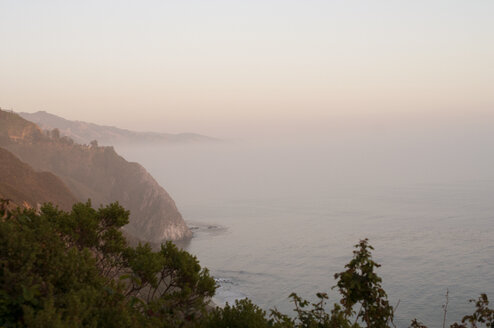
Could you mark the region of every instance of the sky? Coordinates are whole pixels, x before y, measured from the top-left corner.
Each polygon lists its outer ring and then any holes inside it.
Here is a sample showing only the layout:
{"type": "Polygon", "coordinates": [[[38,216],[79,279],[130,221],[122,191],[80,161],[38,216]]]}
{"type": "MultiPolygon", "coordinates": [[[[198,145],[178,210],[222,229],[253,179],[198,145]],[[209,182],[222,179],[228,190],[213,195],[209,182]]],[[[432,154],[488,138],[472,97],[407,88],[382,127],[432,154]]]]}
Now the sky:
{"type": "Polygon", "coordinates": [[[393,119],[404,121],[424,118],[482,119],[494,111],[494,0],[377,1],[357,0],[343,1],[291,0],[207,1],[105,1],[60,1],[0,0],[0,107],[29,112],[44,110],[68,118],[134,129],[164,132],[194,132],[222,137],[273,129],[326,129],[341,121],[393,119]]]}

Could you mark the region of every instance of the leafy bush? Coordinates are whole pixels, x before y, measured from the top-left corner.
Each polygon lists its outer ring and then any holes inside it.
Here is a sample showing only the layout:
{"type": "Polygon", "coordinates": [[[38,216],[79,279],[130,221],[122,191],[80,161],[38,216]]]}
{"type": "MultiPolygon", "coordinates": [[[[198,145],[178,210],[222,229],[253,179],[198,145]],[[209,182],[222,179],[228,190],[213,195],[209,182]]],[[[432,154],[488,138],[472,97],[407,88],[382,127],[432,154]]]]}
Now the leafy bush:
{"type": "Polygon", "coordinates": [[[148,245],[140,245],[134,248],[128,246],[119,229],[128,222],[129,213],[116,203],[94,210],[90,202],[75,204],[70,214],[47,204],[37,213],[32,210],[18,210],[11,212],[6,209],[6,202],[2,202],[0,209],[0,327],[144,327],[177,326],[195,322],[205,311],[205,307],[215,290],[215,283],[206,269],[201,269],[197,259],[188,253],[178,249],[171,243],[165,243],[159,252],[153,252],[148,245]]]}
{"type": "Polygon", "coordinates": [[[240,300],[236,300],[234,306],[227,305],[223,308],[217,308],[211,311],[208,317],[202,323],[201,327],[208,328],[245,328],[252,327],[259,328],[272,327],[274,323],[266,318],[266,312],[253,303],[248,299],[244,299],[240,300]]]}
{"type": "MultiPolygon", "coordinates": [[[[355,245],[354,256],[342,272],[335,274],[336,287],[342,298],[328,310],[326,293],[316,293],[317,301],[311,303],[294,293],[290,295],[294,306],[294,316],[289,316],[274,309],[268,313],[247,299],[237,301],[233,305],[207,310],[209,300],[214,294],[216,286],[207,269],[202,269],[195,257],[168,241],[155,253],[148,244],[129,247],[119,228],[128,223],[129,212],[116,203],[94,210],[90,202],[74,204],[71,212],[64,212],[49,204],[43,206],[39,212],[18,209],[13,211],[7,209],[7,201],[0,200],[0,327],[137,327],[264,328],[268,327],[281,328],[382,328],[393,327],[394,312],[381,285],[382,280],[375,271],[381,266],[372,259],[372,248],[366,239],[355,245]]],[[[475,313],[464,317],[461,322],[453,324],[450,328],[494,327],[494,310],[490,309],[487,295],[483,294],[475,302],[475,313]]],[[[420,321],[412,320],[411,328],[427,328],[420,321]]]]}

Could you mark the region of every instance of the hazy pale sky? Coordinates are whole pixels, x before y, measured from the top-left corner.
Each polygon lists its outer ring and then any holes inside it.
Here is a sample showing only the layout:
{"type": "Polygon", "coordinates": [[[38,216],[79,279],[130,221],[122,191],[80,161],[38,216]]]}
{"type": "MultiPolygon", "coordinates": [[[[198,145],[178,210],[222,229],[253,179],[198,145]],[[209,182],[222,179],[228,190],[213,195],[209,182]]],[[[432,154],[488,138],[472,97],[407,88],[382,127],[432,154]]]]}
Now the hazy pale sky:
{"type": "Polygon", "coordinates": [[[299,124],[328,122],[335,118],[395,116],[434,112],[438,115],[454,115],[494,111],[494,0],[336,1],[299,0],[199,1],[58,1],[0,0],[0,106],[18,111],[45,110],[65,117],[130,128],[172,132],[188,131],[223,136],[242,130],[279,124],[295,127],[299,124]]]}

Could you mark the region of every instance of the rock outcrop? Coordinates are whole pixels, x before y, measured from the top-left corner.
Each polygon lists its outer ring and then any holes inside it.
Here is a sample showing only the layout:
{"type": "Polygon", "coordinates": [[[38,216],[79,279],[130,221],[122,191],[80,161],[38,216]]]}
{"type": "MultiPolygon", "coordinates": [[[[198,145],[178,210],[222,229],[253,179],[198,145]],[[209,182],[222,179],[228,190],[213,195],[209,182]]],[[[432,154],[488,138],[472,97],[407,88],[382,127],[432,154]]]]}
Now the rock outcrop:
{"type": "Polygon", "coordinates": [[[70,210],[73,204],[77,202],[76,198],[59,178],[50,172],[37,172],[29,165],[21,161],[6,149],[0,148],[0,198],[5,199],[9,199],[14,205],[28,207],[37,209],[42,204],[49,202],[64,210],[70,210]]]}
{"type": "Polygon", "coordinates": [[[117,201],[131,212],[130,222],[125,228],[126,232],[141,240],[157,243],[167,240],[177,240],[191,237],[191,233],[186,225],[173,200],[168,194],[140,164],[128,162],[114,151],[113,147],[100,147],[94,144],[90,146],[77,144],[67,137],[62,137],[57,133],[46,133],[33,123],[25,120],[14,113],[0,111],[0,146],[7,149],[37,170],[48,171],[56,175],[63,181],[78,200],[83,201],[91,198],[93,206],[98,206],[117,201]]]}

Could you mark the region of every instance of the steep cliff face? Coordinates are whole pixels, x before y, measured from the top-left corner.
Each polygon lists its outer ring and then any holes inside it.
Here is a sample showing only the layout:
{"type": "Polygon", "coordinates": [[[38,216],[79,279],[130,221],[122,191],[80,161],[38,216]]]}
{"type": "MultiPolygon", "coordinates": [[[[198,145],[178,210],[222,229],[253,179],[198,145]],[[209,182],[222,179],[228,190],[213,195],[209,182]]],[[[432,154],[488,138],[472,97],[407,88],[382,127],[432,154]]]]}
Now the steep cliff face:
{"type": "Polygon", "coordinates": [[[94,207],[116,201],[131,211],[130,222],[125,228],[128,233],[142,240],[154,242],[160,242],[164,240],[176,240],[190,237],[191,233],[186,225],[173,200],[168,194],[140,164],[128,162],[116,153],[112,147],[87,146],[76,144],[70,139],[53,134],[49,136],[41,131],[36,125],[23,119],[13,113],[0,111],[0,145],[12,152],[22,160],[39,170],[52,172],[62,179],[78,200],[85,201],[90,198],[94,207]],[[2,129],[7,126],[6,121],[15,122],[16,129],[2,129]]]}
{"type": "Polygon", "coordinates": [[[30,166],[20,160],[7,150],[0,148],[0,198],[9,199],[14,205],[35,208],[48,201],[64,210],[70,210],[73,204],[77,202],[76,198],[59,178],[50,172],[37,172],[30,166]]]}

